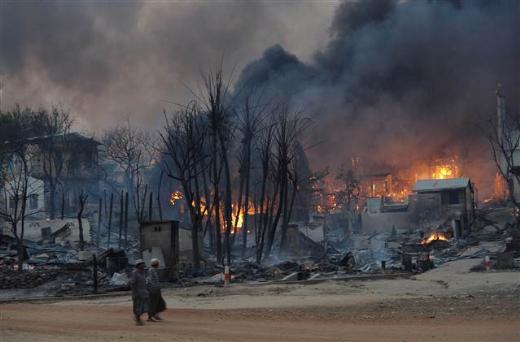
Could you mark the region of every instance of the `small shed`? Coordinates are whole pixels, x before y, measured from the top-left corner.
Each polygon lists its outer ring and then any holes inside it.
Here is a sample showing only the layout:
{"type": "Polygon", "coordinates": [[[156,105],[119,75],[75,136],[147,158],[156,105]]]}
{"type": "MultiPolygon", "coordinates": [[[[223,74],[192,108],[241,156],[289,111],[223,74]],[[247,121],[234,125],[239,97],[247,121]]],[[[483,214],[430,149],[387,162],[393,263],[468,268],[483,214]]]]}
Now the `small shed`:
{"type": "Polygon", "coordinates": [[[426,215],[433,219],[452,220],[453,228],[455,236],[460,236],[464,230],[468,230],[474,219],[474,190],[470,179],[466,177],[461,178],[443,179],[434,179],[418,180],[413,189],[414,193],[413,200],[413,209],[416,215],[423,215],[424,219],[426,209],[428,211],[426,215]]]}
{"type": "Polygon", "coordinates": [[[150,267],[150,259],[155,258],[160,259],[164,278],[172,279],[176,277],[177,267],[179,260],[179,225],[178,221],[150,221],[148,222],[142,222],[140,226],[140,247],[141,253],[146,264],[150,267]]]}

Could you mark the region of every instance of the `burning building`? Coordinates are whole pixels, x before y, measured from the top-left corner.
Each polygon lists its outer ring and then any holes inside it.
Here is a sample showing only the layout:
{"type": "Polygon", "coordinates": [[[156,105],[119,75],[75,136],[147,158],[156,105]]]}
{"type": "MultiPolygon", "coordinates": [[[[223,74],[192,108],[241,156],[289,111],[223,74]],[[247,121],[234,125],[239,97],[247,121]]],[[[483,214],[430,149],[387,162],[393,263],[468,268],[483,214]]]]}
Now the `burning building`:
{"type": "Polygon", "coordinates": [[[416,182],[408,199],[407,203],[400,204],[392,203],[386,203],[383,198],[374,198],[368,199],[366,208],[363,213],[363,230],[370,232],[375,231],[390,231],[394,229],[413,230],[448,224],[453,230],[453,236],[458,237],[470,229],[470,226],[474,219],[475,202],[474,197],[474,188],[469,178],[465,177],[445,179],[423,179],[416,182]]]}
{"type": "Polygon", "coordinates": [[[393,183],[392,174],[388,172],[384,173],[376,174],[370,174],[364,177],[361,183],[361,188],[362,192],[368,197],[385,197],[389,196],[392,192],[392,187],[393,183]]]}
{"type": "Polygon", "coordinates": [[[463,177],[462,178],[446,179],[420,180],[415,184],[414,189],[413,203],[410,208],[412,217],[420,221],[425,220],[432,221],[436,220],[443,221],[450,221],[453,228],[453,236],[458,237],[468,230],[474,219],[474,191],[473,186],[469,178],[463,177]]]}

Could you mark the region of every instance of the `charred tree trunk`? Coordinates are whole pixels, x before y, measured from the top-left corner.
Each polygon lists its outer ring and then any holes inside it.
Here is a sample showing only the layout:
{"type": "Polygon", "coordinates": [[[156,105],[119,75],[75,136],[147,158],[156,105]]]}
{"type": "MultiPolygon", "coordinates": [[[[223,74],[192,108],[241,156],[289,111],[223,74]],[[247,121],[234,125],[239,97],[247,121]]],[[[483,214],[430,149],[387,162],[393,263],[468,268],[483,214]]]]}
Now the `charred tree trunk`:
{"type": "Polygon", "coordinates": [[[18,252],[17,258],[17,262],[18,272],[22,272],[23,268],[24,257],[25,253],[25,248],[23,242],[23,240],[19,238],[18,240],[17,238],[17,254],[18,252]]]}
{"type": "Polygon", "coordinates": [[[79,209],[77,217],[79,230],[79,235],[80,251],[84,251],[84,236],[82,220],[82,216],[89,196],[82,192],[81,192],[79,196],[79,202],[78,200],[79,208],[79,209]]]}
{"type": "Polygon", "coordinates": [[[113,193],[111,193],[110,198],[109,210],[108,219],[108,225],[107,244],[107,249],[110,248],[111,233],[112,223],[113,202],[113,193]]]}
{"type": "Polygon", "coordinates": [[[124,209],[124,195],[123,190],[121,190],[120,195],[120,204],[119,209],[120,207],[119,218],[119,225],[118,244],[118,249],[121,249],[122,243],[123,233],[123,229],[124,209]]]}
{"type": "MultiPolygon", "coordinates": [[[[286,202],[283,219],[283,223],[282,226],[284,230],[283,231],[282,238],[280,246],[280,251],[283,252],[285,251],[285,247],[288,228],[290,220],[292,216],[292,213],[297,193],[297,187],[296,182],[293,186],[293,189],[290,200],[286,202]]],[[[286,196],[287,198],[287,193],[286,196]]]]}
{"type": "MultiPolygon", "coordinates": [[[[191,237],[192,245],[192,251],[193,265],[195,273],[199,272],[200,267],[199,232],[200,232],[201,222],[200,217],[197,213],[197,200],[188,195],[184,197],[189,201],[188,207],[190,212],[190,218],[192,223],[192,227],[191,231],[192,235],[191,237]],[[195,204],[192,202],[195,201],[195,204]]],[[[185,194],[189,194],[189,185],[185,184],[183,186],[185,194]]]]}
{"type": "Polygon", "coordinates": [[[251,167],[250,165],[251,155],[250,157],[251,151],[251,142],[248,142],[248,145],[246,153],[246,159],[245,182],[245,202],[243,216],[243,222],[242,233],[243,231],[242,240],[242,255],[244,256],[246,251],[247,245],[248,223],[249,207],[250,175],[250,171],[251,167]]]}
{"type": "Polygon", "coordinates": [[[238,196],[237,201],[237,205],[235,214],[235,218],[233,230],[233,235],[232,242],[234,245],[235,238],[237,234],[239,220],[242,207],[242,201],[244,184],[244,178],[242,170],[240,173],[240,180],[238,196]]]}
{"type": "Polygon", "coordinates": [[[192,222],[193,220],[192,229],[192,241],[193,259],[194,269],[195,273],[198,273],[200,269],[200,252],[199,248],[200,244],[199,239],[199,235],[201,224],[201,220],[200,216],[196,214],[194,216],[192,213],[192,222]]]}
{"type": "Polygon", "coordinates": [[[271,125],[266,128],[266,132],[260,143],[260,155],[262,170],[262,175],[260,199],[260,210],[258,239],[257,244],[256,257],[257,263],[260,264],[263,258],[266,234],[268,229],[270,203],[268,193],[268,182],[270,173],[271,145],[273,130],[273,125],[271,125]]]}
{"type": "MultiPolygon", "coordinates": [[[[195,222],[193,226],[192,237],[192,241],[194,253],[194,258],[195,270],[197,273],[200,269],[200,243],[199,238],[202,230],[203,216],[201,198],[201,191],[199,181],[199,163],[193,163],[193,173],[190,178],[193,180],[195,200],[193,204],[195,205],[194,209],[195,217],[195,222]]],[[[203,165],[200,165],[203,172],[203,165]]]]}
{"type": "Polygon", "coordinates": [[[275,240],[278,223],[281,216],[282,210],[282,204],[283,193],[281,185],[276,185],[275,190],[271,204],[270,214],[268,228],[269,231],[267,248],[264,254],[264,259],[269,257],[275,240]],[[274,214],[274,217],[272,216],[274,212],[276,200],[275,199],[277,195],[277,190],[279,194],[278,206],[276,210],[276,214],[274,214]]]}
{"type": "Polygon", "coordinates": [[[61,206],[61,220],[63,220],[65,215],[65,194],[62,190],[61,206]]]}
{"type": "MultiPolygon", "coordinates": [[[[205,201],[206,201],[205,205],[205,209],[206,223],[205,232],[209,233],[209,239],[210,251],[215,251],[215,233],[212,227],[212,209],[213,203],[211,203],[211,200],[209,188],[207,180],[207,172],[202,172],[202,178],[204,191],[205,201]]],[[[209,172],[208,175],[209,177],[209,172]]]]}
{"type": "MultiPolygon", "coordinates": [[[[21,247],[22,252],[26,251],[25,250],[24,245],[24,240],[25,220],[25,213],[26,207],[25,203],[23,205],[22,212],[23,213],[21,217],[20,224],[21,225],[20,230],[20,239],[19,243],[21,247]]],[[[22,258],[20,258],[20,254],[18,260],[19,265],[19,269],[20,271],[23,267],[23,259],[24,253],[22,253],[22,258]]],[[[24,203],[26,200],[27,199],[24,199],[24,203]]]]}
{"type": "Polygon", "coordinates": [[[163,219],[162,209],[161,198],[160,198],[162,182],[164,172],[161,170],[158,184],[157,193],[157,204],[159,216],[159,220],[162,221],[163,219]]]}
{"type": "Polygon", "coordinates": [[[281,234],[280,243],[280,251],[284,250],[287,233],[289,221],[289,216],[288,189],[288,185],[287,176],[285,173],[283,184],[283,193],[282,200],[283,202],[281,204],[283,209],[282,214],[283,219],[282,220],[281,234]]]}
{"type": "Polygon", "coordinates": [[[264,222],[264,215],[267,216],[267,208],[270,206],[267,202],[264,206],[265,198],[265,194],[267,179],[267,174],[262,179],[262,186],[260,192],[260,208],[258,230],[258,235],[256,243],[256,263],[259,264],[262,262],[262,254],[264,247],[265,231],[266,231],[265,227],[267,226],[264,222]]]}
{"type": "Polygon", "coordinates": [[[215,229],[216,251],[216,255],[218,262],[222,262],[222,245],[221,234],[220,209],[219,178],[218,161],[217,138],[215,132],[213,135],[213,142],[212,149],[213,157],[212,161],[213,171],[213,185],[214,195],[213,204],[215,219],[215,229]]]}
{"type": "Polygon", "coordinates": [[[56,185],[55,183],[52,179],[49,183],[49,211],[50,219],[54,221],[56,214],[56,185]]]}
{"type": "Polygon", "coordinates": [[[103,206],[102,205],[103,199],[101,198],[99,198],[98,217],[98,222],[96,234],[96,247],[99,248],[100,242],[101,227],[102,221],[102,210],[103,206]]]}
{"type": "Polygon", "coordinates": [[[229,162],[227,154],[227,148],[223,147],[224,140],[221,136],[221,141],[224,165],[225,188],[224,209],[226,227],[225,236],[226,249],[227,261],[227,265],[231,265],[231,243],[230,238],[232,227],[232,198],[231,177],[230,173],[229,162]]]}
{"type": "Polygon", "coordinates": [[[128,218],[129,200],[129,196],[128,192],[126,192],[125,197],[124,216],[124,245],[125,249],[128,248],[128,218]]]}
{"type": "Polygon", "coordinates": [[[153,215],[153,192],[150,192],[149,198],[148,215],[148,221],[152,221],[153,215]]]}

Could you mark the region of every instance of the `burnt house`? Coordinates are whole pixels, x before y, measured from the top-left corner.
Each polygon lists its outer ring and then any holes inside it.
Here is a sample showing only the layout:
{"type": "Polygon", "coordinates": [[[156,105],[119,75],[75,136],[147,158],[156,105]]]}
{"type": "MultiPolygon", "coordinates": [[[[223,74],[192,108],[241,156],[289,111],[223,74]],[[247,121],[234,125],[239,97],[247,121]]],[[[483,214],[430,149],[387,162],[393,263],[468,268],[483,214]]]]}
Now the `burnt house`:
{"type": "Polygon", "coordinates": [[[382,173],[378,174],[372,174],[364,176],[361,181],[361,190],[365,197],[386,197],[392,192],[392,188],[393,182],[391,173],[382,173]]]}
{"type": "Polygon", "coordinates": [[[31,139],[30,143],[34,148],[34,156],[31,160],[31,176],[43,180],[45,189],[45,197],[46,208],[49,204],[49,191],[48,172],[49,163],[45,161],[47,151],[50,145],[59,157],[60,162],[59,183],[56,189],[56,205],[59,207],[64,206],[64,213],[69,214],[76,211],[77,201],[79,194],[82,190],[86,191],[93,197],[99,194],[100,183],[103,174],[99,165],[99,156],[98,151],[101,144],[93,139],[74,132],[70,133],[52,136],[36,137],[31,139]]]}
{"type": "Polygon", "coordinates": [[[474,219],[474,191],[473,186],[469,178],[461,177],[462,178],[418,180],[413,189],[414,193],[412,197],[411,210],[413,216],[424,221],[430,220],[433,221],[438,220],[446,222],[450,220],[453,227],[454,235],[457,236],[468,230],[474,219]]]}

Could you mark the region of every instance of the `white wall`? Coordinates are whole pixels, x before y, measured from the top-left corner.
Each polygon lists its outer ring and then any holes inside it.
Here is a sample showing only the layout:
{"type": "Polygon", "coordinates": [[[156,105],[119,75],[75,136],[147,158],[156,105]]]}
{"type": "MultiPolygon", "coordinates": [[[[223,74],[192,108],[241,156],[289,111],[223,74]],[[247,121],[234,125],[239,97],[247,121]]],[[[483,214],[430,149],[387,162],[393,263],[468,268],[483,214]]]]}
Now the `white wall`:
{"type": "MultiPolygon", "coordinates": [[[[44,181],[31,177],[29,177],[28,182],[28,194],[26,213],[27,217],[44,211],[45,207],[44,188],[44,181]],[[36,203],[31,202],[34,195],[37,198],[36,203]]],[[[9,182],[9,181],[5,183],[5,187],[1,189],[0,194],[0,204],[4,212],[7,209],[8,212],[12,212],[13,208],[11,208],[11,198],[15,196],[17,184],[13,181],[9,182]]],[[[20,192],[18,195],[21,196],[20,192]]]]}

